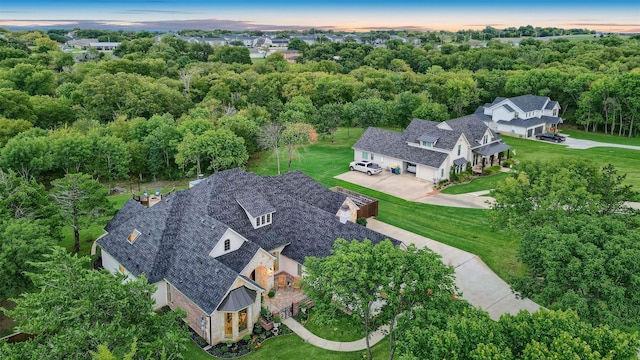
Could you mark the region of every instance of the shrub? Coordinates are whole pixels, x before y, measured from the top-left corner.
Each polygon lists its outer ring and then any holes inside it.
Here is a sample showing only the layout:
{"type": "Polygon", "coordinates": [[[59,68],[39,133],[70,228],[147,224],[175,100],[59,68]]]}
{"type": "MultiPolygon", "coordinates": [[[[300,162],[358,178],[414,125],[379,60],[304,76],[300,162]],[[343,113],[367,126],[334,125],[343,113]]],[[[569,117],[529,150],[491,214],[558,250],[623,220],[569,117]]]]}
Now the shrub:
{"type": "Polygon", "coordinates": [[[356,223],[358,224],[366,227],[367,223],[367,219],[365,217],[361,217],[356,219],[356,223]]]}
{"type": "Polygon", "coordinates": [[[251,334],[246,334],[245,336],[244,334],[243,340],[247,341],[248,342],[251,338],[251,334]]]}
{"type": "Polygon", "coordinates": [[[269,298],[273,298],[275,296],[275,292],[273,289],[269,291],[268,296],[269,298]]]}
{"type": "Polygon", "coordinates": [[[491,175],[500,172],[501,165],[495,165],[490,167],[485,167],[483,170],[483,174],[487,175],[491,175]]]}
{"type": "Polygon", "coordinates": [[[502,161],[502,166],[506,168],[508,168],[515,164],[515,161],[511,159],[506,160],[502,161]]]}
{"type": "Polygon", "coordinates": [[[281,321],[281,317],[279,315],[275,315],[273,318],[273,322],[276,323],[280,323],[281,321]]]}

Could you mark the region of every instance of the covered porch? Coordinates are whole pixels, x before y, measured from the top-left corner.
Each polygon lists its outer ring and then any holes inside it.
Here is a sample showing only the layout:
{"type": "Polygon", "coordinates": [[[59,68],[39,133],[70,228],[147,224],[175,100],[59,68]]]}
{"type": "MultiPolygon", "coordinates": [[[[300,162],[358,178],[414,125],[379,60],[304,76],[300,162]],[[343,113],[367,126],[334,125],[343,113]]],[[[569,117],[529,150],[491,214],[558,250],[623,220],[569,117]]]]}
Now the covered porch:
{"type": "Polygon", "coordinates": [[[504,158],[509,159],[510,157],[510,146],[502,142],[498,142],[483,146],[473,150],[473,167],[474,171],[481,172],[484,167],[488,166],[501,165],[504,158]]]}

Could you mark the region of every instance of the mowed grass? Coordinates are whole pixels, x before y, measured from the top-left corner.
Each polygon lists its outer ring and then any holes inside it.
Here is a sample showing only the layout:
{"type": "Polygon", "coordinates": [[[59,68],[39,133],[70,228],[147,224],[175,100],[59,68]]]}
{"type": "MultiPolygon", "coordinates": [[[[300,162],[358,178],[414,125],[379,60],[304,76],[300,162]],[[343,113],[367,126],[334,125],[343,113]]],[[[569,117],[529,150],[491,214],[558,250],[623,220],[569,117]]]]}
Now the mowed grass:
{"type": "Polygon", "coordinates": [[[346,314],[338,311],[334,316],[335,324],[324,324],[315,313],[314,308],[309,309],[309,318],[304,325],[309,331],[323,339],[334,341],[348,342],[358,340],[364,337],[362,329],[362,325],[356,322],[346,314]]]}
{"type": "Polygon", "coordinates": [[[566,145],[517,138],[504,136],[503,141],[512,147],[512,157],[518,159],[522,162],[529,161],[556,162],[562,162],[574,159],[587,160],[592,163],[603,167],[609,164],[613,164],[620,174],[626,174],[626,184],[632,185],[636,191],[640,191],[640,150],[627,149],[610,147],[598,147],[587,149],[570,149],[566,145]]]}
{"type": "MultiPolygon", "coordinates": [[[[294,334],[267,339],[260,348],[247,355],[242,357],[243,360],[262,360],[285,359],[312,359],[335,360],[353,360],[366,358],[365,354],[366,350],[351,352],[339,352],[326,350],[307,343],[301,338],[294,334]]],[[[195,343],[190,342],[188,346],[188,350],[182,354],[185,359],[194,360],[205,360],[217,359],[202,350],[195,343]]],[[[373,357],[376,360],[389,359],[389,341],[385,338],[372,347],[373,357]]]]}
{"type": "MultiPolygon", "coordinates": [[[[522,274],[523,266],[516,259],[518,241],[501,232],[491,231],[489,227],[488,210],[453,208],[406,201],[389,195],[340,180],[333,177],[347,171],[349,162],[353,160],[352,146],[362,133],[363,129],[350,129],[347,137],[347,129],[340,129],[335,135],[335,142],[331,143],[328,139],[324,139],[300,152],[301,156],[292,162],[292,170],[301,170],[327,187],[341,186],[379,199],[379,220],[435,240],[478,255],[495,272],[504,279],[509,279],[512,275],[522,274]]],[[[269,152],[262,153],[260,159],[252,159],[247,170],[260,174],[272,175],[277,173],[275,157],[269,152]]],[[[281,154],[282,174],[288,170],[281,154]]]]}
{"type": "Polygon", "coordinates": [[[452,186],[446,188],[441,190],[442,193],[449,194],[460,194],[479,191],[486,190],[494,189],[498,183],[503,181],[510,175],[507,173],[500,173],[489,176],[484,176],[478,177],[474,179],[469,183],[452,186]]]}

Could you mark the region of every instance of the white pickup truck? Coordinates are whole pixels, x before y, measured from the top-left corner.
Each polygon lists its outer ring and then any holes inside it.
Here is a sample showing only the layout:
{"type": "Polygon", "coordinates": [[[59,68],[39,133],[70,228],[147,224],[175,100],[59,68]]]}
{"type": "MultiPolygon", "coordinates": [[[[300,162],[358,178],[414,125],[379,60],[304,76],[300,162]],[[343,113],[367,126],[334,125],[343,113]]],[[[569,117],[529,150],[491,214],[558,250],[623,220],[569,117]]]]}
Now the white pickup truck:
{"type": "Polygon", "coordinates": [[[377,164],[371,162],[367,160],[363,160],[361,161],[355,161],[350,163],[350,170],[353,171],[360,171],[366,173],[370,176],[376,174],[378,174],[382,172],[382,168],[377,164]]]}

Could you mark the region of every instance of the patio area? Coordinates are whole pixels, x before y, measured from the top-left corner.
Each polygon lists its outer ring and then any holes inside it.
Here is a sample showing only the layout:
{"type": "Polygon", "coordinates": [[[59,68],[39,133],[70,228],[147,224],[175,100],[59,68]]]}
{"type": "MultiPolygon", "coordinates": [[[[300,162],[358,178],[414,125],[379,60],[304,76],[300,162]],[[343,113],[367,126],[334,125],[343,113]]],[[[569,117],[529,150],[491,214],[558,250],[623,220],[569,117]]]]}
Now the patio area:
{"type": "Polygon", "coordinates": [[[272,313],[280,313],[280,316],[284,318],[292,315],[294,303],[296,306],[302,301],[307,300],[307,297],[303,294],[302,290],[297,282],[299,280],[288,274],[280,274],[276,276],[276,284],[275,295],[271,298],[269,298],[268,294],[264,292],[263,299],[263,306],[272,313]]]}

